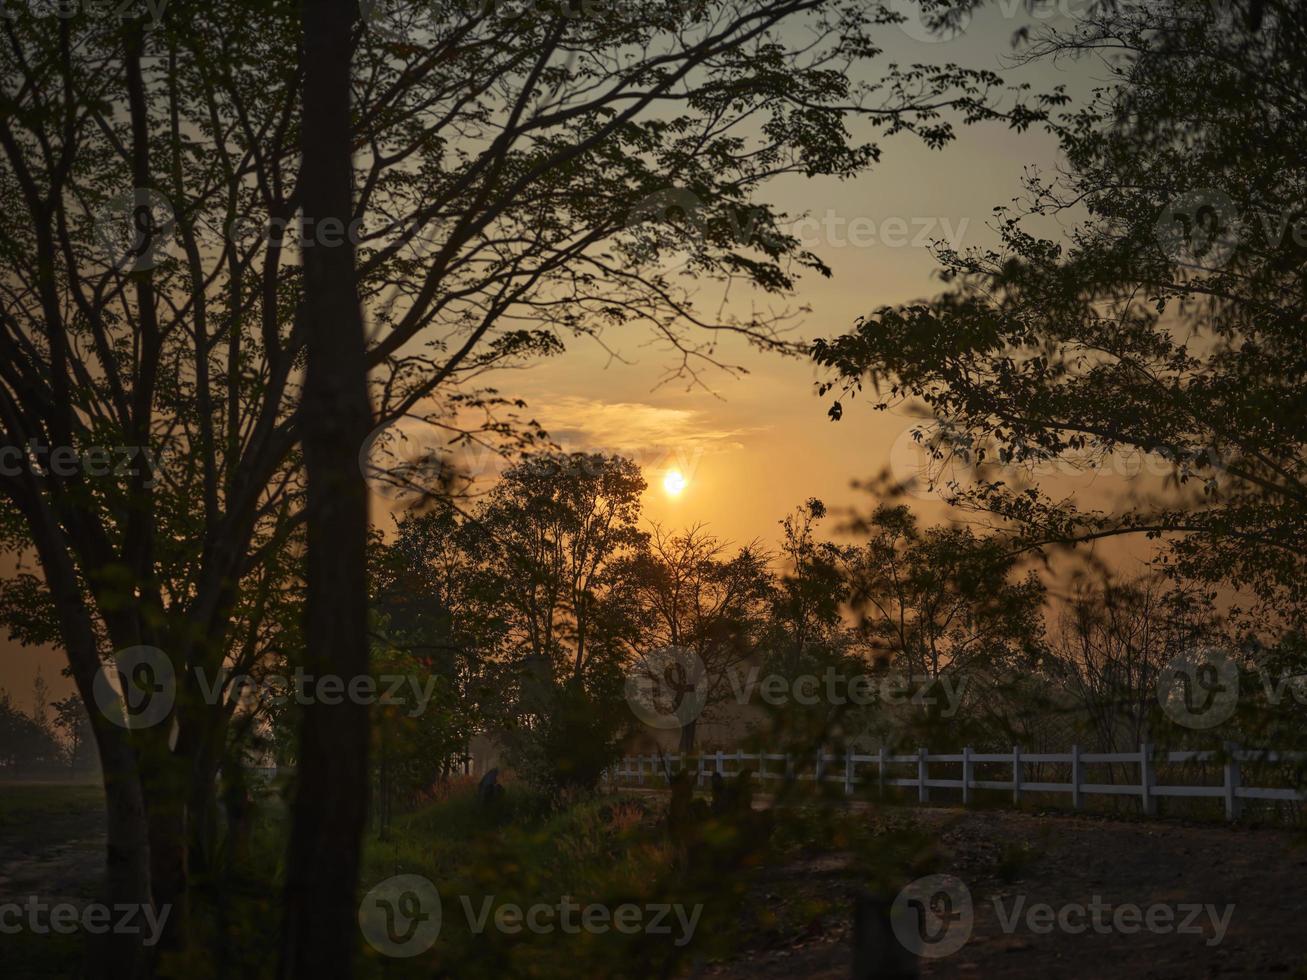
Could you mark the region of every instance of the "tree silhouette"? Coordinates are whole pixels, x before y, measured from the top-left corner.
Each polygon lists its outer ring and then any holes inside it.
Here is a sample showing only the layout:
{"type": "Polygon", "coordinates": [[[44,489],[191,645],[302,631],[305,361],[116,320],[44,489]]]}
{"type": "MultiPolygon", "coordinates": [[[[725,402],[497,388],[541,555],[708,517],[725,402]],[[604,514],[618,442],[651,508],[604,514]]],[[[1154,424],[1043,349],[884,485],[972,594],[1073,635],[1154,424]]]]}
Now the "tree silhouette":
{"type": "MultiPolygon", "coordinates": [[[[302,172],[304,49],[299,7],[281,0],[167,6],[139,15],[40,17],[38,9],[7,9],[1,59],[9,110],[0,121],[0,186],[13,211],[0,236],[4,268],[0,355],[0,426],[28,464],[2,477],[4,535],[37,555],[43,580],[19,579],[17,589],[37,592],[89,715],[106,783],[109,901],[176,905],[167,942],[183,934],[188,876],[225,752],[230,708],[203,698],[195,676],[264,655],[261,593],[269,571],[311,522],[309,550],[321,552],[321,512],[305,501],[304,467],[334,474],[351,501],[359,486],[341,470],[345,453],[364,450],[357,392],[343,418],[316,417],[339,407],[312,351],[321,296],[306,296],[308,281],[357,246],[354,286],[367,330],[357,368],[372,380],[372,426],[419,418],[442,438],[512,438],[520,406],[474,380],[489,367],[519,364],[620,326],[647,327],[672,351],[674,373],[720,363],[715,340],[727,331],[769,350],[793,350],[780,331],[791,311],[764,306],[735,316],[694,298],[693,288],[745,286],[783,297],[799,270],[826,271],[755,197],[764,181],[781,174],[853,176],[876,162],[882,147],[852,136],[850,117],[939,146],[953,138],[952,118],[1029,125],[1039,108],[997,108],[1006,91],[998,74],[949,66],[887,66],[879,79],[855,81],[895,17],[852,0],[737,0],[724,4],[618,4],[592,17],[562,5],[370,4],[350,13],[348,142],[353,161],[348,208],[308,205],[312,172],[302,172]],[[160,649],[177,679],[177,698],[160,725],[124,731],[96,710],[95,681],[108,655],[137,645],[160,649]],[[132,449],[134,463],[114,472],[113,449],[132,449]],[[72,466],[40,464],[71,451],[72,466]]],[[[105,968],[131,976],[144,960],[128,936],[105,968]]],[[[360,657],[360,614],[354,616],[337,637],[360,657]]],[[[357,531],[350,531],[349,582],[362,585],[357,531]]],[[[326,296],[345,295],[344,277],[325,277],[326,296]]],[[[314,634],[333,618],[314,612],[314,634]]]]}
{"type": "Polygon", "coordinates": [[[875,649],[887,655],[893,669],[934,679],[947,670],[958,674],[1002,671],[1034,661],[1042,623],[1040,612],[1046,590],[1032,571],[1014,582],[1016,560],[1008,541],[1000,536],[978,537],[970,527],[945,525],[922,529],[908,507],[882,505],[857,527],[868,539],[848,556],[850,604],[860,617],[860,633],[875,649]]]}
{"type": "MultiPolygon", "coordinates": [[[[817,343],[814,355],[846,397],[872,387],[880,405],[919,399],[951,434],[945,451],[982,465],[975,485],[949,487],[949,498],[1020,523],[1029,547],[1130,533],[1169,534],[1169,558],[1182,574],[1252,587],[1274,615],[1300,619],[1307,548],[1307,443],[1304,329],[1304,122],[1299,95],[1307,69],[1307,25],[1297,4],[1170,3],[1103,6],[1069,28],[1049,30],[1033,40],[1024,57],[1101,56],[1110,78],[1091,103],[1053,125],[1070,166],[1063,176],[1030,178],[1028,201],[1002,215],[1002,249],[940,255],[949,290],[931,302],[878,310],[845,336],[817,343]],[[1169,468],[1168,492],[1111,512],[1090,511],[1018,483],[1019,468],[1057,458],[1095,467],[1120,452],[1151,454],[1169,468]],[[1029,219],[1088,211],[1065,243],[1039,237],[1029,219]]],[[[832,418],[844,412],[843,399],[832,404],[832,418]]]]}
{"type": "MultiPolygon", "coordinates": [[[[347,237],[334,243],[320,241],[304,249],[302,294],[294,328],[303,335],[306,351],[303,392],[298,414],[305,473],[306,597],[304,608],[305,665],[314,676],[363,677],[369,674],[368,601],[368,492],[357,454],[371,427],[364,325],[356,275],[354,244],[347,237]]],[[[287,979],[349,974],[358,947],[356,893],[368,807],[370,730],[368,705],[348,696],[332,702],[313,696],[301,711],[297,758],[297,789],[288,844],[280,975],[287,979]]],[[[356,0],[315,0],[302,5],[304,67],[301,100],[301,164],[298,188],[305,226],[346,225],[354,211],[352,61],[356,0]]]]}
{"type": "MultiPolygon", "coordinates": [[[[676,534],[655,525],[648,548],[625,571],[635,582],[635,598],[646,615],[646,628],[641,635],[642,654],[668,646],[691,650],[703,666],[702,706],[706,711],[729,695],[737,680],[730,675],[759,654],[774,586],[767,556],[755,541],[730,555],[727,545],[698,524],[676,534]]],[[[679,752],[688,753],[694,750],[699,718],[694,716],[681,726],[679,752]]]]}

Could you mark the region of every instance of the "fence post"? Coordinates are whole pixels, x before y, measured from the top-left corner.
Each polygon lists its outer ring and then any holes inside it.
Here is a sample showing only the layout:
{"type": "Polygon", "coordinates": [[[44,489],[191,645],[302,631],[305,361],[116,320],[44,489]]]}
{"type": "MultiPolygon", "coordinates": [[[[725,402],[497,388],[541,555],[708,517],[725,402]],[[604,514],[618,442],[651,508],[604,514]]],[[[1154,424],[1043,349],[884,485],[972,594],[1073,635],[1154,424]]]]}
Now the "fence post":
{"type": "Polygon", "coordinates": [[[884,745],[879,747],[878,755],[878,791],[880,796],[884,797],[886,776],[885,770],[886,768],[886,749],[884,745]]]}
{"type": "Polygon", "coordinates": [[[1226,742],[1224,747],[1227,757],[1224,766],[1224,783],[1226,816],[1229,821],[1234,821],[1238,819],[1241,813],[1241,800],[1236,794],[1236,790],[1240,786],[1241,776],[1238,759],[1235,754],[1238,746],[1232,742],[1226,742]]]}
{"type": "Polygon", "coordinates": [[[846,747],[845,764],[844,791],[846,795],[851,795],[853,791],[854,767],[854,753],[846,747]]]}
{"type": "Polygon", "coordinates": [[[1021,797],[1022,767],[1020,750],[1020,746],[1014,746],[1012,755],[1013,757],[1013,804],[1019,806],[1021,797]]]}
{"type": "Polygon", "coordinates": [[[697,758],[697,775],[696,782],[697,786],[702,787],[704,784],[704,778],[705,774],[704,767],[704,758],[701,750],[697,758]]]}
{"type": "Polygon", "coordinates": [[[1081,809],[1081,784],[1082,778],[1080,752],[1078,744],[1073,744],[1071,748],[1071,789],[1073,809],[1081,809]]]}
{"type": "Polygon", "coordinates": [[[819,747],[816,757],[814,779],[814,783],[819,786],[822,780],[823,774],[823,760],[824,750],[819,747]]]}
{"type": "Polygon", "coordinates": [[[929,788],[927,784],[928,774],[927,749],[923,747],[919,748],[918,767],[919,802],[924,803],[929,802],[929,788]]]}
{"type": "Polygon", "coordinates": [[[716,754],[716,769],[717,773],[723,776],[725,776],[723,764],[723,752],[719,749],[716,754]]]}
{"type": "Polygon", "coordinates": [[[1151,746],[1147,742],[1140,744],[1140,776],[1142,813],[1148,817],[1156,814],[1156,800],[1151,791],[1155,777],[1150,756],[1151,746]]]}
{"type": "Polygon", "coordinates": [[[765,786],[766,770],[766,751],[765,747],[760,747],[758,755],[758,764],[759,786],[765,786]]]}
{"type": "Polygon", "coordinates": [[[970,756],[971,751],[969,746],[964,746],[962,750],[962,801],[964,806],[970,805],[971,797],[972,765],[970,756]]]}

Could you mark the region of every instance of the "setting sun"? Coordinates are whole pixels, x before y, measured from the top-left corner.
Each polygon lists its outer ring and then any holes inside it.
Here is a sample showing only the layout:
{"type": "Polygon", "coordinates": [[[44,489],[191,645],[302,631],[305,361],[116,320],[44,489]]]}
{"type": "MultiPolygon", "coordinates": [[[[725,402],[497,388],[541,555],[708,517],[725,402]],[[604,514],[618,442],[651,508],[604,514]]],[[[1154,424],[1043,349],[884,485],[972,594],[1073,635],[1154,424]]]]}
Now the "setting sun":
{"type": "Polygon", "coordinates": [[[664,490],[672,497],[678,496],[683,492],[686,487],[688,482],[679,470],[670,470],[666,475],[663,482],[664,490]]]}

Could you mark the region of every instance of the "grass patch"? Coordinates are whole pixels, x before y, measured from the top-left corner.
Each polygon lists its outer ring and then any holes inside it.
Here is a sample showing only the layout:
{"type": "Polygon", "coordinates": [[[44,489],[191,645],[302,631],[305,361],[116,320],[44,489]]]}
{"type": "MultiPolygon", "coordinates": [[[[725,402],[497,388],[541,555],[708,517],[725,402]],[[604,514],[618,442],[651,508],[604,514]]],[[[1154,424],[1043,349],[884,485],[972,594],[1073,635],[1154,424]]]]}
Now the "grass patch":
{"type": "Polygon", "coordinates": [[[692,887],[648,802],[637,798],[580,798],[559,809],[521,787],[513,787],[497,805],[483,808],[470,792],[433,805],[397,821],[385,840],[370,840],[365,857],[364,890],[393,875],[417,874],[436,884],[441,896],[442,918],[439,938],[429,950],[409,960],[388,957],[365,945],[365,976],[606,977],[670,975],[687,954],[703,922],[692,887]],[[683,905],[682,917],[649,909],[666,905],[683,905]],[[623,907],[623,932],[610,917],[623,907]]]}
{"type": "Polygon", "coordinates": [[[59,784],[22,782],[0,784],[0,829],[22,826],[38,827],[41,821],[66,817],[104,814],[104,788],[99,784],[59,784]]]}
{"type": "MultiPolygon", "coordinates": [[[[646,794],[586,795],[559,802],[513,783],[494,805],[482,806],[469,784],[441,800],[396,817],[383,836],[366,836],[359,897],[394,875],[421,875],[436,887],[441,897],[439,938],[412,957],[390,956],[362,942],[358,975],[363,978],[607,978],[684,977],[699,964],[726,958],[741,948],[784,940],[842,912],[844,897],[820,893],[835,883],[827,879],[804,888],[809,870],[789,866],[823,854],[840,853],[863,887],[881,878],[889,886],[888,866],[913,863],[927,847],[895,824],[815,800],[763,814],[712,817],[703,804],[690,831],[669,832],[667,797],[646,794]]],[[[260,800],[257,819],[240,861],[194,879],[189,951],[164,957],[159,975],[200,980],[236,975],[252,980],[275,974],[288,814],[278,793],[270,786],[260,800]]],[[[103,799],[97,786],[23,786],[0,801],[0,826],[32,825],[63,815],[98,813],[103,799]]],[[[65,951],[43,943],[21,951],[24,976],[77,975],[81,946],[75,939],[65,951]]],[[[402,937],[410,921],[397,919],[392,905],[392,935],[402,937]]]]}

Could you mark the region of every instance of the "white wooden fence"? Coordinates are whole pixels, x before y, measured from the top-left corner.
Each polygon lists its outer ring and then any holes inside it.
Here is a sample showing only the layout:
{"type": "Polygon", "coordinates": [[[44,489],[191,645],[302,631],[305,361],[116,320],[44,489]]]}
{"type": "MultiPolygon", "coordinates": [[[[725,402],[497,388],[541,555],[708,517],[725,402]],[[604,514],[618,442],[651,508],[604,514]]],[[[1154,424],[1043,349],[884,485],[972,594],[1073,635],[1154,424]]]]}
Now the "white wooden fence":
{"type": "MultiPolygon", "coordinates": [[[[1307,762],[1307,753],[1242,750],[1230,745],[1223,751],[1175,751],[1160,753],[1146,743],[1138,751],[1118,753],[1085,753],[1074,745],[1069,753],[1027,753],[1015,745],[1010,753],[978,753],[965,746],[960,753],[930,754],[925,747],[910,755],[890,755],[883,746],[875,755],[815,753],[810,759],[775,753],[719,752],[685,756],[687,765],[697,758],[696,779],[701,787],[715,770],[727,778],[752,763],[756,779],[813,780],[829,784],[842,779],[844,794],[852,794],[858,785],[872,782],[857,770],[860,766],[875,765],[874,783],[883,792],[886,786],[917,787],[919,802],[929,802],[931,788],[960,789],[963,805],[971,803],[974,789],[1011,790],[1013,803],[1020,803],[1023,793],[1069,793],[1073,807],[1079,809],[1087,793],[1138,797],[1143,814],[1156,814],[1156,800],[1161,797],[1214,798],[1223,800],[1228,820],[1239,818],[1242,800],[1304,801],[1307,791],[1294,788],[1261,788],[1242,785],[1241,763],[1296,764],[1307,762]],[[1157,783],[1157,765],[1219,762],[1223,769],[1222,785],[1178,785],[1157,783]],[[1124,764],[1138,766],[1138,783],[1086,782],[1086,767],[1103,764],[1124,764]],[[1070,765],[1070,782],[1027,781],[1025,767],[1042,763],[1070,765]],[[1010,767],[1011,779],[976,779],[975,767],[997,764],[1010,767]],[[961,763],[961,778],[939,778],[930,776],[930,763],[961,763]],[[915,765],[915,777],[891,776],[889,767],[915,765]],[[812,772],[796,772],[796,766],[812,763],[812,772]]],[[[625,757],[608,775],[614,783],[629,779],[639,785],[668,780],[668,773],[682,769],[682,755],[625,757]]]]}

